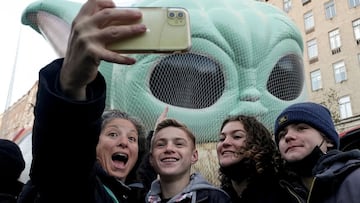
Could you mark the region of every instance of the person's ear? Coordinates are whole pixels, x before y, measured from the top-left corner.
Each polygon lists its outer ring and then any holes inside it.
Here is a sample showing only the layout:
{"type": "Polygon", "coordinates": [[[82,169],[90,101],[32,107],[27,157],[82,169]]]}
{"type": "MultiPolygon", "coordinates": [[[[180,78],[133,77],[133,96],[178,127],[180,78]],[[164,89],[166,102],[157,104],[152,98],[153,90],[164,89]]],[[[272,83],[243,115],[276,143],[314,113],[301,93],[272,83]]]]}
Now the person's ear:
{"type": "Polygon", "coordinates": [[[194,164],[198,161],[198,152],[196,149],[194,150],[193,151],[191,159],[191,163],[194,164]]]}
{"type": "Polygon", "coordinates": [[[152,167],[154,167],[154,163],[153,165],[154,161],[153,159],[154,159],[152,155],[152,153],[150,153],[149,156],[149,162],[152,167]]]}

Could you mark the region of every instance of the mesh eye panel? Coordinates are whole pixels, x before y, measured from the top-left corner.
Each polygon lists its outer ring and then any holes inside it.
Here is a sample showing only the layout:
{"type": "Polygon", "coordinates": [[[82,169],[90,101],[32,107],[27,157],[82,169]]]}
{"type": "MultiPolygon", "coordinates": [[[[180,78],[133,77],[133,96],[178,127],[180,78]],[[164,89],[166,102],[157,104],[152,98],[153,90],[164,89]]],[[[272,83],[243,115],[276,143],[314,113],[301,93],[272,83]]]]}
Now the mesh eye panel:
{"type": "Polygon", "coordinates": [[[164,102],[175,106],[195,109],[199,109],[209,107],[217,101],[223,93],[225,85],[224,76],[220,64],[208,57],[192,53],[188,53],[184,54],[175,54],[167,56],[161,59],[152,72],[150,78],[150,90],[155,97],[164,102]]]}
{"type": "Polygon", "coordinates": [[[283,57],[279,60],[273,69],[268,80],[267,84],[267,88],[270,93],[276,97],[282,100],[289,101],[298,98],[302,91],[304,83],[303,63],[301,58],[299,56],[292,54],[283,57]]]}

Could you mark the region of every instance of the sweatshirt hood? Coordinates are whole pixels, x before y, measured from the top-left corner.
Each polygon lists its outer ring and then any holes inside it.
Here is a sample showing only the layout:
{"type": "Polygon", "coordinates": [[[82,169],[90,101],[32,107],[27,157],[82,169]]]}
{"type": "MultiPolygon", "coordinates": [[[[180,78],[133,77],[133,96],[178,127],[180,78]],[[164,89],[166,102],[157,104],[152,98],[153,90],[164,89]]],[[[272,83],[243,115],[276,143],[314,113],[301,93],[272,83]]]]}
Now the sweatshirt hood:
{"type": "Polygon", "coordinates": [[[331,179],[335,177],[345,173],[350,172],[355,168],[357,168],[360,164],[360,151],[358,150],[354,150],[346,151],[342,152],[338,150],[330,150],[329,152],[320,158],[317,165],[313,169],[315,173],[317,178],[319,178],[323,180],[331,179]]]}
{"type": "MultiPolygon", "coordinates": [[[[216,187],[211,184],[199,173],[193,173],[190,177],[190,182],[182,191],[182,192],[176,195],[169,200],[168,203],[175,202],[179,202],[181,199],[190,198],[196,197],[196,192],[199,190],[208,189],[213,190],[224,191],[216,187]]],[[[160,196],[161,192],[160,182],[161,181],[157,180],[152,183],[151,188],[147,195],[146,199],[152,199],[161,200],[160,196]]]]}

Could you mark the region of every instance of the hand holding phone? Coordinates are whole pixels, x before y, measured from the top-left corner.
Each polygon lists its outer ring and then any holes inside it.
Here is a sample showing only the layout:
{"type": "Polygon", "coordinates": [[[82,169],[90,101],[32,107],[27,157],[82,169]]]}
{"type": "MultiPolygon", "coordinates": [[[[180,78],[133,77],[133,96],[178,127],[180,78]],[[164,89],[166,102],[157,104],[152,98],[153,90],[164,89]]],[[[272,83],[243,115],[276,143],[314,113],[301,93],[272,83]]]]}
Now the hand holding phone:
{"type": "Polygon", "coordinates": [[[141,35],[132,37],[115,43],[108,46],[109,49],[123,53],[176,53],[189,51],[191,47],[191,40],[190,23],[188,11],[183,8],[157,7],[138,7],[130,9],[139,9],[142,13],[142,18],[140,23],[144,24],[147,28],[147,31],[141,35]]]}

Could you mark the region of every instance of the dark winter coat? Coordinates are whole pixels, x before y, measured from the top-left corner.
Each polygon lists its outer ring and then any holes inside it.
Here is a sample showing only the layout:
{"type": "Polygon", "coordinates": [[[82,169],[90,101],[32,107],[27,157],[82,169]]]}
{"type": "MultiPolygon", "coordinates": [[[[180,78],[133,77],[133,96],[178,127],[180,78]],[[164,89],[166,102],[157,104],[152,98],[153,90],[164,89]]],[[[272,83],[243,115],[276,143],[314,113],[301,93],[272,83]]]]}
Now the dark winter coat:
{"type": "Polygon", "coordinates": [[[283,182],[283,184],[289,191],[290,195],[298,199],[298,202],[317,203],[336,203],[338,202],[355,203],[359,202],[360,198],[360,194],[359,190],[360,186],[360,150],[354,150],[343,152],[336,150],[332,150],[322,156],[313,170],[313,173],[316,174],[307,197],[304,198],[304,195],[299,193],[299,190],[302,194],[304,190],[298,187],[300,186],[287,182],[283,182]]]}
{"type": "Polygon", "coordinates": [[[22,189],[24,184],[22,182],[18,181],[8,181],[1,179],[0,180],[0,203],[15,203],[17,200],[18,196],[20,193],[22,189]]]}
{"type": "Polygon", "coordinates": [[[227,185],[222,188],[230,195],[232,202],[237,203],[293,203],[297,202],[293,198],[288,196],[286,190],[281,186],[279,182],[279,178],[275,177],[264,176],[260,176],[252,179],[249,183],[244,191],[242,193],[240,197],[231,185],[227,185]]]}

